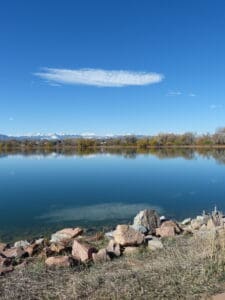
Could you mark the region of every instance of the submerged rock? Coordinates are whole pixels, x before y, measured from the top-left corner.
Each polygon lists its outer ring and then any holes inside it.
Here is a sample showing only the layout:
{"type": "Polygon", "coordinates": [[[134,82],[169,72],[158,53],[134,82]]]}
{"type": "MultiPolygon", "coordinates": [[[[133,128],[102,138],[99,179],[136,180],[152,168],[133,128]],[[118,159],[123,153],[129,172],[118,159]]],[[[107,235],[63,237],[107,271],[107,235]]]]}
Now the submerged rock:
{"type": "Polygon", "coordinates": [[[146,228],[146,232],[151,233],[149,234],[155,233],[156,229],[156,228],[160,226],[160,219],[158,214],[155,210],[151,210],[148,209],[141,211],[135,216],[133,223],[134,228],[140,228],[142,233],[143,233],[143,227],[146,228]]]}
{"type": "Polygon", "coordinates": [[[114,241],[122,246],[130,246],[139,245],[143,243],[144,239],[144,235],[138,231],[137,231],[130,226],[128,225],[117,225],[116,229],[114,232],[114,241]]]}

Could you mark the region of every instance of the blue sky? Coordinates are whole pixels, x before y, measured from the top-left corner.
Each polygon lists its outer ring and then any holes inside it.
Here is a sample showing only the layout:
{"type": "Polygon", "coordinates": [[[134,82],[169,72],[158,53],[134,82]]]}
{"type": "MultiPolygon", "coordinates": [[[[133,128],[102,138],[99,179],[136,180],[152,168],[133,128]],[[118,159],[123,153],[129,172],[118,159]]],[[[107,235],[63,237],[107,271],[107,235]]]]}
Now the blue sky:
{"type": "Polygon", "coordinates": [[[150,134],[160,132],[179,132],[190,131],[201,132],[214,131],[216,127],[225,126],[225,90],[224,86],[225,72],[225,2],[221,0],[115,0],[111,1],[99,0],[63,0],[15,1],[10,0],[1,3],[0,16],[0,133],[11,134],[63,132],[74,133],[93,132],[97,134],[136,133],[150,134]]]}

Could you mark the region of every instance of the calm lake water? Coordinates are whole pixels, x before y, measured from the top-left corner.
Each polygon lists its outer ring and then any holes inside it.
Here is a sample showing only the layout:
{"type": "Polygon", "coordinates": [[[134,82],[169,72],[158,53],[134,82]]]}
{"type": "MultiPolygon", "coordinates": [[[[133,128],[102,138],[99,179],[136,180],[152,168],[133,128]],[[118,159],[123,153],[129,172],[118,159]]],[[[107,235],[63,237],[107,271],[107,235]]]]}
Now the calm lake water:
{"type": "Polygon", "coordinates": [[[217,150],[196,152],[188,149],[165,149],[146,153],[136,153],[132,150],[115,153],[93,153],[85,155],[73,154],[66,155],[53,153],[49,154],[0,154],[0,239],[6,241],[29,236],[38,236],[65,226],[84,226],[90,228],[101,227],[131,221],[134,215],[143,208],[155,208],[162,214],[180,219],[198,214],[204,210],[211,211],[215,205],[220,209],[225,211],[225,150],[217,150]]]}

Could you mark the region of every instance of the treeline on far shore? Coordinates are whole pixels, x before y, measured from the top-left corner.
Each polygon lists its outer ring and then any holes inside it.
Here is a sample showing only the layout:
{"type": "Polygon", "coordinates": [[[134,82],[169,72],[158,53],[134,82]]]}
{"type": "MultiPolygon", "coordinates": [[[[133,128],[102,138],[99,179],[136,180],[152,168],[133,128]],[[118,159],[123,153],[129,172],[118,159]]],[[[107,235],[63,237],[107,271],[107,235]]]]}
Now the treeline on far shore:
{"type": "Polygon", "coordinates": [[[200,147],[225,146],[225,128],[220,128],[213,134],[203,134],[201,135],[189,132],[183,134],[165,133],[161,133],[157,135],[149,136],[140,136],[130,135],[118,137],[106,138],[80,138],[56,140],[34,140],[28,139],[24,140],[14,139],[10,140],[0,141],[0,151],[5,151],[13,149],[23,150],[42,149],[51,150],[66,149],[71,148],[79,150],[85,150],[90,148],[109,147],[134,147],[142,149],[147,149],[153,147],[200,147]]]}

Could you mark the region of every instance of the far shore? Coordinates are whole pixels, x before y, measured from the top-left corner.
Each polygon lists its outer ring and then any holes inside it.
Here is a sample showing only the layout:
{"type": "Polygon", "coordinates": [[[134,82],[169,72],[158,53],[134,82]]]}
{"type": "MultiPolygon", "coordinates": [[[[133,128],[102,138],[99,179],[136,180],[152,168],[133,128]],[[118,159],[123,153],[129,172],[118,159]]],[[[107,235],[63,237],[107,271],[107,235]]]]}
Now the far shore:
{"type": "Polygon", "coordinates": [[[121,145],[103,146],[93,146],[81,148],[76,146],[59,146],[61,145],[54,146],[50,146],[46,147],[45,145],[39,145],[37,146],[28,146],[22,147],[18,146],[8,147],[0,147],[0,152],[10,151],[17,150],[23,151],[32,150],[36,151],[37,150],[50,150],[54,151],[59,150],[66,150],[85,151],[89,151],[87,150],[94,151],[99,150],[120,149],[131,149],[135,150],[144,151],[154,149],[154,150],[167,149],[225,149],[225,145],[169,145],[155,146],[139,147],[135,145],[119,146],[121,145]]]}

